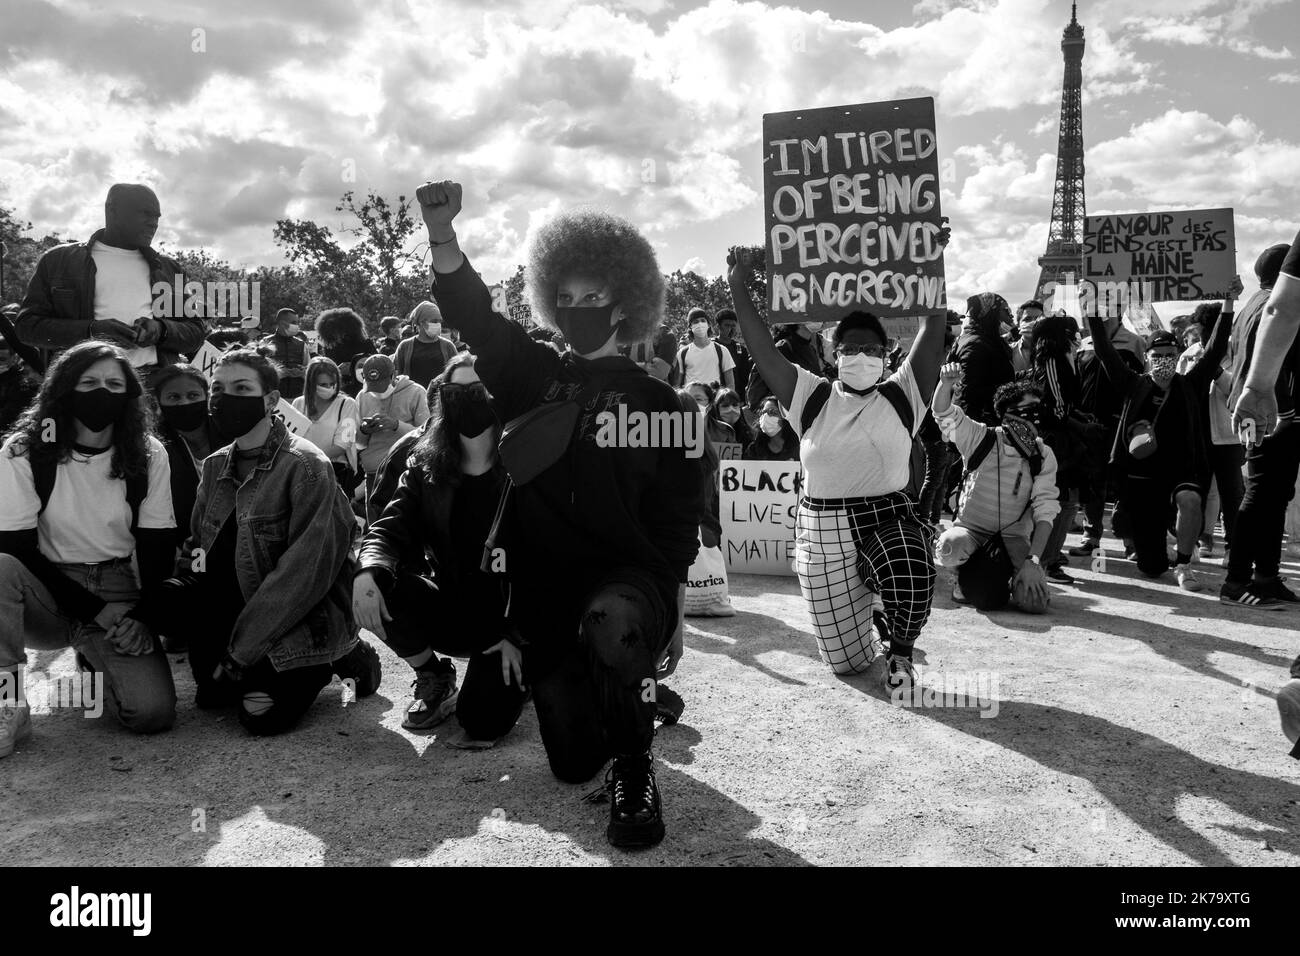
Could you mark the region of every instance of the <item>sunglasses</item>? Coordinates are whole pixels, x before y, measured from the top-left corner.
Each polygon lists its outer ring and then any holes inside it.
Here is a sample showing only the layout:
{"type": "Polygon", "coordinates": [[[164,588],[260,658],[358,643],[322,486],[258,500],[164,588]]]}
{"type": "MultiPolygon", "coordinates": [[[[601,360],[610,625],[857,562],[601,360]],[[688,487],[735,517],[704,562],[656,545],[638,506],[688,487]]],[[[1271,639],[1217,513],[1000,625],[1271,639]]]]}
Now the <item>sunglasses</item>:
{"type": "Polygon", "coordinates": [[[445,396],[459,397],[464,396],[476,398],[487,398],[488,394],[487,388],[482,382],[464,383],[449,383],[445,382],[438,385],[438,392],[445,396]]]}
{"type": "Polygon", "coordinates": [[[865,346],[849,343],[845,343],[838,346],[835,351],[838,355],[851,356],[862,354],[872,357],[884,358],[887,353],[885,347],[877,345],[871,346],[865,346]]]}

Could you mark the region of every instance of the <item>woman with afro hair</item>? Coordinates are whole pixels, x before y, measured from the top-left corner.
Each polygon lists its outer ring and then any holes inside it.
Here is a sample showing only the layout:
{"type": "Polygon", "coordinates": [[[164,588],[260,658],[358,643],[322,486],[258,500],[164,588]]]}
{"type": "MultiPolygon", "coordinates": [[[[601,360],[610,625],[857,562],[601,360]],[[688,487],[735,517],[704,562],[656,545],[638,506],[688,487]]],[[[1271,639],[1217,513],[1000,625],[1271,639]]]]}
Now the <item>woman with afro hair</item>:
{"type": "Polygon", "coordinates": [[[559,354],[492,310],[492,295],[459,248],[452,222],[462,208],[462,187],[454,182],[428,182],[416,191],[432,249],[433,295],[449,328],[457,329],[477,359],[476,368],[504,423],[552,403],[576,401],[580,414],[559,458],[509,495],[502,542],[511,586],[510,617],[525,642],[523,677],[532,690],[542,739],[554,774],[568,783],[587,781],[612,757],[606,784],[611,806],[607,837],[617,847],[651,846],[665,834],[652,759],[656,680],[672,673],[681,654],[685,583],[698,546],[703,466],[699,441],[658,448],[595,440],[611,414],[666,422],[683,418],[674,390],[619,351],[650,339],[661,325],[665,286],[651,245],[631,224],[611,215],[591,211],[564,213],[538,229],[525,269],[533,313],[540,323],[563,334],[568,350],[559,354]]]}

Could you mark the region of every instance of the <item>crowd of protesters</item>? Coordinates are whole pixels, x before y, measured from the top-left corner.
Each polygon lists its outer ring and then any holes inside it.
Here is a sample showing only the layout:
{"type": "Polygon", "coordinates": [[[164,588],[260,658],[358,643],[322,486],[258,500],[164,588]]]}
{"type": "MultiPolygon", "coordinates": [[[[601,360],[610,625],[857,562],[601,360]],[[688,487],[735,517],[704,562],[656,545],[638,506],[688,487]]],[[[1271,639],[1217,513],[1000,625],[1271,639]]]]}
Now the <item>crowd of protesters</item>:
{"type": "MultiPolygon", "coordinates": [[[[234,332],[213,332],[203,316],[155,315],[152,285],[184,280],[179,265],[151,248],[162,208],[148,187],[116,185],[107,194],[104,230],[45,252],[21,304],[0,315],[0,730],[0,758],[32,730],[22,693],[27,649],[74,648],[78,670],[102,679],[111,712],[134,733],[170,729],[178,702],[168,652],[186,652],[200,710],[232,708],[250,734],[289,732],[336,675],[364,697],[380,685],[380,657],[361,632],[386,643],[410,667],[412,694],[402,726],[425,731],[456,715],[463,747],[487,747],[508,734],[531,699],[553,774],[575,784],[610,770],[593,798],[610,802],[609,841],[625,848],[656,844],[665,834],[652,752],[656,721],[673,722],[685,703],[662,683],[681,659],[687,575],[701,548],[718,547],[718,455],[802,464],[794,565],[821,658],[837,674],[863,673],[881,656],[888,688],[916,683],[913,650],[930,615],[939,568],[952,570],[952,600],[977,609],[1051,613],[1051,585],[1082,586],[1065,568],[1119,558],[1102,547],[1105,517],[1141,576],[1202,592],[1222,523],[1222,603],[1262,612],[1298,603],[1279,573],[1287,511],[1300,469],[1300,346],[1300,244],[1270,246],[1255,263],[1260,289],[1236,312],[1242,287],[1143,337],[1113,311],[1080,321],[1030,300],[1014,311],[995,291],[970,296],[964,312],[923,316],[907,351],[874,313],[856,310],[823,327],[805,323],[770,329],[746,290],[755,263],[739,248],[728,255],[730,309],[689,311],[681,339],[664,327],[664,279],[649,241],[629,222],[600,212],[561,213],[536,233],[526,272],[537,328],[530,332],[494,311],[492,295],[457,243],[462,187],[430,181],[417,194],[432,253],[430,300],[379,322],[375,340],[351,307],[325,309],[306,336],[297,310],[280,308],[270,329],[246,316],[234,332]],[[696,416],[705,449],[601,444],[601,420],[617,407],[629,414],[696,416]],[[222,351],[207,373],[190,364],[206,340],[222,351]],[[305,424],[288,428],[282,402],[305,424]]],[[[1300,756],[1300,660],[1278,698],[1285,728],[1300,756]]]]}

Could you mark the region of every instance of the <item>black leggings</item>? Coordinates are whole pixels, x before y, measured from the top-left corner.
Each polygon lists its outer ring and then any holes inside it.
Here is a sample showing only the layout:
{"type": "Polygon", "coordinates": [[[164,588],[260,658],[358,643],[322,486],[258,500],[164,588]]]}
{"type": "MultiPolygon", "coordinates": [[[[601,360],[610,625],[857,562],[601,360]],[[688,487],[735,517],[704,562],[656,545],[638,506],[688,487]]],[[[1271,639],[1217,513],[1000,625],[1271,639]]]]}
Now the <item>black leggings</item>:
{"type": "Polygon", "coordinates": [[[1134,543],[1136,564],[1141,572],[1148,577],[1158,577],[1170,568],[1167,535],[1174,526],[1177,512],[1176,497],[1181,491],[1193,491],[1199,496],[1201,483],[1197,481],[1177,481],[1167,477],[1147,478],[1128,476],[1122,486],[1114,517],[1114,530],[1119,537],[1131,539],[1134,543]]]}
{"type": "Polygon", "coordinates": [[[1234,543],[1229,553],[1228,582],[1247,585],[1253,579],[1270,582],[1278,577],[1286,507],[1294,495],[1297,473],[1300,468],[1300,422],[1288,420],[1280,423],[1276,431],[1247,452],[1245,490],[1237,516],[1234,543]]]}
{"type": "Polygon", "coordinates": [[[677,617],[669,615],[664,597],[651,577],[635,568],[613,569],[577,606],[577,615],[521,613],[520,618],[530,623],[523,631],[531,643],[525,657],[542,738],[553,773],[564,782],[578,783],[590,780],[612,756],[639,754],[650,748],[654,734],[656,667],[672,636],[677,617]]]}
{"type": "MultiPolygon", "coordinates": [[[[463,599],[448,600],[432,580],[416,574],[403,572],[398,575],[383,593],[391,620],[385,624],[386,644],[401,657],[408,658],[427,650],[451,656],[470,658],[457,701],[457,719],[468,736],[482,740],[496,739],[507,734],[519,719],[526,693],[513,683],[507,685],[502,678],[500,653],[482,653],[505,637],[506,626],[501,613],[483,613],[482,605],[489,602],[463,599]]],[[[523,683],[528,684],[530,675],[525,670],[523,683]]]]}

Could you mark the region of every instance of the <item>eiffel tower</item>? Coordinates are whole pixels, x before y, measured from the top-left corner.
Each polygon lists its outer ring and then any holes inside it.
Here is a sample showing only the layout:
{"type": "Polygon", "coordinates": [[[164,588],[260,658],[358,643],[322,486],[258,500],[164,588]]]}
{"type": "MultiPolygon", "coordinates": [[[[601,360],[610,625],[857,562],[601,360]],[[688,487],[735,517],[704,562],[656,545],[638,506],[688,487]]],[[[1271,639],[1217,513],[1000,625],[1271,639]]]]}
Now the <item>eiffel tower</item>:
{"type": "Polygon", "coordinates": [[[1058,157],[1049,235],[1045,254],[1037,260],[1041,269],[1036,289],[1038,297],[1050,300],[1052,291],[1044,289],[1050,284],[1072,285],[1082,273],[1082,243],[1084,218],[1086,214],[1084,178],[1085,174],[1081,100],[1082,73],[1081,64],[1084,48],[1084,29],[1077,21],[1077,3],[1072,3],[1071,21],[1064,29],[1061,45],[1065,61],[1058,146],[1058,157]]]}

